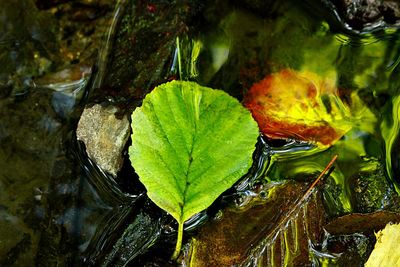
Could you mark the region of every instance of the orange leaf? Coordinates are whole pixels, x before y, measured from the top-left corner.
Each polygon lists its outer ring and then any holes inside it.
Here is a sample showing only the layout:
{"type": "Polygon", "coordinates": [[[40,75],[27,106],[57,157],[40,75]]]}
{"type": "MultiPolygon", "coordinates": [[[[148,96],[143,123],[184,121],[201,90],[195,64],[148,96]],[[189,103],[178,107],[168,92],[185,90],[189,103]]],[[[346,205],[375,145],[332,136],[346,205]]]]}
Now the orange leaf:
{"type": "Polygon", "coordinates": [[[348,110],[337,94],[337,90],[335,86],[335,81],[324,80],[315,73],[307,72],[298,72],[290,69],[286,69],[277,73],[273,73],[257,83],[253,85],[245,97],[244,101],[244,105],[251,111],[261,130],[265,135],[271,138],[283,139],[290,138],[307,141],[316,142],[323,145],[330,145],[342,137],[351,127],[346,120],[348,114],[348,110]]]}

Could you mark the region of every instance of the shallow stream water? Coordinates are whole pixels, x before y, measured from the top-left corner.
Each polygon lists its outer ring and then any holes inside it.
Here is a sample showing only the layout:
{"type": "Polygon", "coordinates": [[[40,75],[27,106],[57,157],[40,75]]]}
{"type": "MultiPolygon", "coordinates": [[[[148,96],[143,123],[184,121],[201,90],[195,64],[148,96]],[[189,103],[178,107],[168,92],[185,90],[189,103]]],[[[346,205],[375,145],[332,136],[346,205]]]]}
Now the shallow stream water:
{"type": "Polygon", "coordinates": [[[64,5],[54,1],[49,7],[41,2],[0,0],[0,116],[0,266],[222,266],[227,265],[256,266],[320,266],[349,264],[360,267],[366,261],[375,241],[373,234],[361,231],[348,235],[328,235],[321,227],[334,218],[354,212],[367,213],[382,210],[398,212],[400,208],[399,191],[400,100],[399,91],[399,32],[395,24],[391,25],[382,21],[354,29],[328,1],[188,1],[184,3],[153,1],[146,3],[142,1],[73,1],[64,5]],[[310,72],[335,82],[341,100],[348,105],[352,117],[347,122],[352,128],[332,146],[321,148],[314,143],[292,140],[272,140],[265,136],[260,136],[253,158],[253,167],[235,186],[226,192],[207,210],[195,216],[185,224],[184,252],[177,263],[170,260],[175,244],[177,226],[173,219],[149,200],[130,163],[125,151],[123,167],[116,178],[100,169],[87,155],[84,144],[76,140],[77,123],[85,105],[99,103],[118,106],[123,114],[130,114],[154,86],[172,79],[192,80],[207,86],[224,90],[241,101],[253,84],[284,69],[310,72]],[[319,174],[334,155],[339,155],[334,169],[323,181],[307,203],[296,204],[308,186],[319,174]],[[89,35],[69,22],[87,16],[85,28],[94,27],[89,35]],[[277,225],[293,209],[295,213],[277,233],[264,225],[277,225]],[[211,245],[235,244],[235,249],[219,250],[211,245]],[[59,30],[47,26],[47,21],[59,25],[59,30]],[[310,220],[312,216],[322,218],[317,222],[310,220]],[[279,198],[279,192],[286,197],[286,202],[279,198]],[[233,240],[240,234],[244,241],[233,240]],[[90,24],[98,18],[98,27],[90,24]],[[68,34],[76,36],[68,41],[68,34]],[[310,214],[310,210],[322,211],[310,214]]]}

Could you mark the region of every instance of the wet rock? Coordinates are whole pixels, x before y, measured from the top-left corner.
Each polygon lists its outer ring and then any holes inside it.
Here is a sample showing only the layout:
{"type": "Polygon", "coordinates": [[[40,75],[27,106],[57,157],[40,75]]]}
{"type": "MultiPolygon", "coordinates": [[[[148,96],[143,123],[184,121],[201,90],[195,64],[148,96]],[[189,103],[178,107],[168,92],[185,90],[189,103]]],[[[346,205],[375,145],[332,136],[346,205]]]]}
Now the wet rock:
{"type": "Polygon", "coordinates": [[[57,38],[60,47],[59,50],[64,61],[72,64],[83,63],[93,65],[98,52],[102,45],[105,36],[112,21],[113,9],[117,1],[108,0],[106,1],[89,1],[92,3],[88,3],[81,1],[37,1],[38,7],[45,10],[41,11],[56,18],[57,38]]]}
{"type": "Polygon", "coordinates": [[[85,143],[88,155],[93,160],[104,170],[115,176],[122,166],[123,161],[122,152],[128,139],[130,131],[130,125],[126,115],[120,119],[116,118],[115,113],[119,111],[116,107],[112,106],[107,107],[97,104],[92,107],[86,108],[83,112],[78,124],[77,133],[77,138],[85,143]]]}
{"type": "MultiPolygon", "coordinates": [[[[94,64],[96,52],[100,47],[103,36],[112,20],[111,19],[114,3],[107,4],[103,1],[94,3],[90,5],[83,3],[62,3],[58,1],[54,1],[55,6],[47,10],[38,9],[33,0],[0,0],[1,11],[0,16],[0,66],[0,99],[10,95],[24,95],[28,93],[28,88],[32,88],[37,79],[51,72],[66,69],[71,65],[84,62],[87,67],[94,64]]],[[[40,0],[35,3],[40,7],[40,0]]]]}
{"type": "Polygon", "coordinates": [[[400,197],[395,192],[385,175],[384,167],[378,164],[376,170],[360,172],[349,178],[352,195],[352,202],[354,208],[354,212],[361,212],[363,213],[372,212],[383,209],[395,211],[400,210],[400,197]]]}
{"type": "Polygon", "coordinates": [[[149,246],[155,242],[159,238],[160,232],[160,227],[151,217],[146,214],[138,214],[135,220],[126,228],[124,232],[121,236],[117,241],[110,252],[105,258],[102,264],[103,267],[110,266],[124,266],[128,263],[147,250],[149,246]]]}
{"type": "Polygon", "coordinates": [[[57,60],[56,56],[57,52],[57,42],[55,36],[55,30],[52,17],[39,11],[31,0],[23,0],[19,1],[13,0],[0,0],[1,11],[0,12],[0,66],[0,89],[11,87],[14,95],[21,95],[27,93],[31,78],[34,76],[40,75],[49,70],[57,60]]]}
{"type": "Polygon", "coordinates": [[[103,46],[104,54],[100,56],[99,71],[94,83],[95,91],[91,98],[94,102],[102,102],[107,99],[123,105],[136,106],[149,91],[157,85],[166,81],[177,73],[170,70],[174,63],[174,57],[176,38],[182,34],[190,32],[193,25],[199,23],[201,10],[206,4],[200,1],[191,0],[183,1],[166,1],[154,0],[152,1],[121,1],[117,8],[119,12],[115,22],[116,27],[110,31],[109,37],[113,40],[108,40],[103,46]]]}
{"type": "Polygon", "coordinates": [[[325,236],[324,241],[320,246],[313,248],[312,253],[309,254],[312,261],[312,266],[320,266],[324,264],[328,266],[363,266],[368,256],[372,250],[374,242],[374,238],[370,236],[366,236],[362,234],[356,233],[354,234],[333,236],[329,235],[325,236]]]}
{"type": "Polygon", "coordinates": [[[383,30],[388,26],[396,26],[400,25],[400,2],[396,0],[333,0],[329,1],[319,0],[306,0],[304,3],[306,8],[317,16],[329,22],[331,27],[337,30],[352,34],[358,34],[364,32],[383,30]]]}
{"type": "Polygon", "coordinates": [[[341,11],[345,19],[349,24],[352,28],[360,30],[369,24],[377,24],[382,23],[393,24],[397,22],[400,18],[400,4],[398,1],[386,0],[340,0],[339,3],[339,7],[342,7],[341,11]]]}
{"type": "Polygon", "coordinates": [[[0,229],[2,230],[0,233],[0,266],[10,266],[15,263],[19,261],[27,261],[32,260],[32,254],[25,252],[30,249],[32,244],[30,232],[28,228],[15,216],[9,213],[6,207],[0,207],[0,229]]]}
{"type": "Polygon", "coordinates": [[[130,222],[136,218],[137,210],[142,202],[137,200],[141,198],[136,195],[130,195],[123,192],[112,175],[106,173],[100,169],[98,165],[91,160],[87,155],[84,143],[74,140],[71,151],[75,158],[80,174],[79,204],[62,215],[59,219],[65,222],[67,232],[72,235],[79,235],[77,247],[79,247],[79,256],[75,255],[76,265],[70,266],[99,266],[104,259],[105,255],[114,247],[115,243],[130,222]]]}
{"type": "Polygon", "coordinates": [[[56,220],[60,212],[65,212],[71,205],[73,199],[71,195],[73,191],[65,192],[58,190],[59,185],[69,185],[71,177],[71,166],[65,157],[67,140],[67,136],[71,134],[71,125],[57,115],[52,102],[54,91],[47,88],[37,87],[39,88],[28,88],[28,93],[22,97],[10,97],[0,100],[0,170],[0,266],[23,266],[30,265],[34,262],[41,266],[53,266],[63,261],[71,255],[71,236],[66,236],[64,226],[56,220]],[[50,258],[54,265],[44,265],[50,258]]]}

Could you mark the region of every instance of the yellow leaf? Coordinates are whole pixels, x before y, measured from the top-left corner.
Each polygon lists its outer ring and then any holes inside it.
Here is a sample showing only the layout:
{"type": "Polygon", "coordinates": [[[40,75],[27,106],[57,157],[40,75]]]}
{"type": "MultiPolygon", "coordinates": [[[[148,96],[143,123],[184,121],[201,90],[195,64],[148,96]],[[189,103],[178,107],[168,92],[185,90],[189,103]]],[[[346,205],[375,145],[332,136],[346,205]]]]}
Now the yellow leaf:
{"type": "Polygon", "coordinates": [[[373,250],[368,260],[365,265],[366,267],[389,266],[400,266],[400,252],[399,248],[400,236],[400,224],[387,224],[385,228],[377,233],[376,234],[377,241],[373,250]]]}
{"type": "Polygon", "coordinates": [[[364,104],[355,91],[349,95],[349,101],[342,101],[339,90],[336,86],[337,81],[333,76],[321,77],[315,73],[307,71],[298,71],[290,69],[284,69],[279,72],[268,75],[262,80],[254,84],[246,95],[243,103],[252,113],[264,135],[274,139],[281,139],[292,138],[316,143],[323,146],[329,146],[333,144],[354,127],[359,127],[360,123],[370,126],[365,130],[374,131],[374,116],[364,104]]]}

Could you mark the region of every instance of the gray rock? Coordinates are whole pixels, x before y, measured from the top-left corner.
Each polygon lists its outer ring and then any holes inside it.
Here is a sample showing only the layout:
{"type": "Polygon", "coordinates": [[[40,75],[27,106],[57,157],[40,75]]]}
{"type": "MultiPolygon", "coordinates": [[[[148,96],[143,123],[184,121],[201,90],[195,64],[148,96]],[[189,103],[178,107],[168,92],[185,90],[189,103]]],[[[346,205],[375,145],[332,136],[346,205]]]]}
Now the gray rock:
{"type": "Polygon", "coordinates": [[[87,152],[90,158],[94,161],[105,171],[115,176],[122,166],[123,161],[122,152],[129,136],[130,131],[130,127],[128,119],[126,115],[121,119],[116,119],[115,114],[118,110],[117,108],[112,106],[104,107],[98,104],[97,104],[92,107],[84,109],[77,127],[77,138],[85,143],[87,152]]]}
{"type": "Polygon", "coordinates": [[[400,24],[400,1],[396,0],[304,0],[305,7],[321,18],[327,20],[331,27],[331,28],[348,33],[356,34],[384,30],[388,27],[398,27],[400,24]]]}
{"type": "Polygon", "coordinates": [[[400,18],[400,4],[398,1],[386,0],[342,0],[341,6],[344,8],[343,11],[346,20],[354,29],[361,29],[369,24],[380,24],[384,23],[391,24],[397,24],[400,18]]]}

